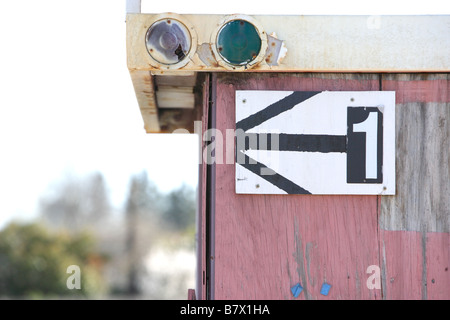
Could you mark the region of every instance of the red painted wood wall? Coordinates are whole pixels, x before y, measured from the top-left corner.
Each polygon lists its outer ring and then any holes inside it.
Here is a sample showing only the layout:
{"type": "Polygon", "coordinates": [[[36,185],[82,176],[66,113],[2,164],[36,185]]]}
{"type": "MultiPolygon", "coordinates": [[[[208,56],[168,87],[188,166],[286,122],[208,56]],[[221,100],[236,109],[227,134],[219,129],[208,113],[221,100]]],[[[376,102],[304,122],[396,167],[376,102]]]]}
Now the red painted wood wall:
{"type": "Polygon", "coordinates": [[[357,91],[362,90],[396,90],[396,163],[397,192],[396,196],[298,195],[239,195],[235,193],[235,164],[215,164],[207,171],[205,163],[201,168],[201,201],[199,225],[200,249],[198,297],[203,299],[450,299],[450,275],[448,271],[450,256],[450,198],[449,155],[450,143],[449,124],[450,98],[448,94],[450,83],[448,74],[427,75],[377,74],[342,74],[221,73],[212,75],[210,87],[205,83],[203,128],[214,127],[225,133],[227,129],[235,129],[235,90],[357,91]],[[380,273],[381,289],[369,288],[366,281],[374,272],[366,273],[369,266],[379,267],[380,273]],[[295,298],[289,289],[299,282],[304,290],[295,298]],[[328,295],[322,295],[320,291],[323,283],[332,285],[328,295]]]}

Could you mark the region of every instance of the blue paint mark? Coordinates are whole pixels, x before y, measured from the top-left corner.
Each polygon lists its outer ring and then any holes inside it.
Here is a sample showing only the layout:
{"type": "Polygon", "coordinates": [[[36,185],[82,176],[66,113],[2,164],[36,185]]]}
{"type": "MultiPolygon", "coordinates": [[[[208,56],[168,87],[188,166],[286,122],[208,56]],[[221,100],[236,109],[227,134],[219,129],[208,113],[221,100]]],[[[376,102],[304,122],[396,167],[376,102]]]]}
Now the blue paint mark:
{"type": "Polygon", "coordinates": [[[297,283],[296,285],[291,288],[291,291],[294,297],[297,298],[299,296],[303,289],[300,284],[301,283],[297,283]]]}
{"type": "Polygon", "coordinates": [[[325,295],[323,296],[327,296],[331,287],[331,285],[326,283],[323,283],[322,288],[321,286],[320,294],[325,295]]]}

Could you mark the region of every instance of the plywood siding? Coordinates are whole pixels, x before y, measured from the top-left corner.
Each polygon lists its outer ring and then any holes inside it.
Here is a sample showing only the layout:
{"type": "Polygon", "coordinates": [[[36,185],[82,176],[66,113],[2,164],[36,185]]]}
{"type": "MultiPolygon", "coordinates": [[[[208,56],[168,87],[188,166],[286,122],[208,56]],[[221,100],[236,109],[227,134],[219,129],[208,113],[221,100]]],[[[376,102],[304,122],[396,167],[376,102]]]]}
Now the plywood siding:
{"type": "Polygon", "coordinates": [[[433,233],[426,233],[425,243],[426,242],[425,254],[426,272],[426,276],[425,281],[427,292],[426,298],[429,299],[450,300],[450,291],[449,287],[450,281],[450,274],[448,270],[450,263],[450,233],[433,233]]]}
{"type": "Polygon", "coordinates": [[[448,96],[449,83],[448,74],[429,75],[423,74],[405,75],[351,74],[239,74],[223,73],[214,78],[213,85],[216,95],[212,107],[215,113],[216,128],[222,131],[235,128],[235,90],[300,90],[309,91],[332,90],[396,90],[396,164],[397,194],[393,196],[322,196],[300,195],[239,195],[235,193],[234,164],[217,164],[213,167],[214,177],[212,185],[214,228],[211,240],[214,248],[212,259],[214,265],[212,298],[221,299],[450,299],[449,254],[450,243],[449,228],[449,182],[449,116],[450,104],[448,96]],[[369,288],[366,283],[370,275],[366,272],[369,266],[379,267],[381,288],[369,288]],[[290,288],[298,283],[304,288],[297,298],[292,295],[290,288]],[[327,296],[319,294],[323,282],[332,286],[327,296]]]}
{"type": "Polygon", "coordinates": [[[448,74],[383,74],[382,86],[383,90],[396,90],[396,170],[397,192],[396,196],[385,196],[381,198],[380,214],[381,246],[384,267],[383,272],[385,299],[450,299],[450,274],[448,270],[450,263],[450,142],[450,83],[448,74]]]}
{"type": "Polygon", "coordinates": [[[380,235],[380,247],[383,277],[382,278],[383,298],[388,300],[395,299],[410,299],[415,300],[424,298],[426,293],[423,289],[423,285],[422,276],[424,271],[423,260],[424,262],[423,251],[422,234],[419,232],[387,231],[381,230],[380,235]]]}
{"type": "Polygon", "coordinates": [[[391,230],[398,230],[440,232],[450,232],[450,83],[448,74],[429,75],[419,74],[392,74],[383,76],[382,89],[396,91],[396,166],[397,196],[382,196],[380,221],[382,229],[391,230]]]}
{"type": "MultiPolygon", "coordinates": [[[[377,196],[365,196],[235,195],[234,164],[216,164],[215,169],[215,272],[214,299],[294,299],[289,288],[300,282],[303,291],[297,299],[381,299],[381,290],[369,290],[366,285],[368,266],[379,263],[377,196]],[[320,295],[321,285],[326,282],[332,285],[329,296],[320,295]]],[[[303,74],[299,75],[273,74],[267,75],[221,74],[217,81],[216,127],[222,131],[235,128],[234,102],[236,90],[254,89],[275,90],[379,90],[379,75],[323,74],[303,74]]]]}

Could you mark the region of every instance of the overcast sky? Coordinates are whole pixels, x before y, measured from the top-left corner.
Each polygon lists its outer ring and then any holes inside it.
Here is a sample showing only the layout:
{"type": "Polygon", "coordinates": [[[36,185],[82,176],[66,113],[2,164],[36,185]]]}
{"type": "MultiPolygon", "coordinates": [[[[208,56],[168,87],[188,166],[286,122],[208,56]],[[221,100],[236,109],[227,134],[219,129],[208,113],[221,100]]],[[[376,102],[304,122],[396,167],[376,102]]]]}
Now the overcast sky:
{"type": "MultiPolygon", "coordinates": [[[[195,186],[197,182],[197,138],[192,135],[146,135],[126,64],[125,39],[125,0],[1,0],[0,5],[0,228],[13,218],[27,218],[35,215],[37,199],[49,186],[69,172],[80,175],[99,170],[105,175],[115,205],[120,205],[124,199],[130,174],[147,170],[150,178],[165,192],[185,183],[195,186]]],[[[273,6],[251,1],[144,1],[142,10],[148,13],[175,12],[180,13],[317,14],[450,14],[449,10],[442,0],[412,1],[310,1],[282,2],[273,6]]]]}

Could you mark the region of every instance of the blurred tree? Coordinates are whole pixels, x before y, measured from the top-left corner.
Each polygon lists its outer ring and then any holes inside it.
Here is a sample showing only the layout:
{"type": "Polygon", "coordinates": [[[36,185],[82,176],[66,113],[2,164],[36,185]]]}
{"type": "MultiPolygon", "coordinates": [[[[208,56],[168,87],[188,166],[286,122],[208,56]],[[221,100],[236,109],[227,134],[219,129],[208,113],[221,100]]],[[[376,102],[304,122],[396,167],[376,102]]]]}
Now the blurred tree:
{"type": "Polygon", "coordinates": [[[111,206],[104,177],[101,173],[97,172],[82,179],[69,175],[62,181],[48,194],[40,199],[39,209],[42,218],[45,223],[52,227],[66,229],[74,233],[79,231],[88,227],[93,229],[104,224],[109,217],[111,210],[111,206]]]}
{"type": "Polygon", "coordinates": [[[155,221],[151,221],[151,217],[155,218],[157,213],[160,195],[156,187],[149,181],[147,171],[142,171],[141,173],[131,176],[130,180],[128,196],[126,202],[125,214],[126,222],[126,243],[125,247],[127,255],[127,284],[126,293],[132,295],[141,294],[140,279],[143,275],[144,269],[142,259],[146,255],[150,248],[153,230],[152,226],[155,226],[155,221]]]}
{"type": "Polygon", "coordinates": [[[51,233],[40,225],[34,224],[21,225],[12,223],[0,232],[0,296],[31,298],[40,298],[66,296],[87,296],[104,293],[106,289],[101,273],[105,258],[100,254],[94,251],[93,239],[87,234],[70,235],[66,233],[51,233]],[[71,265],[76,265],[80,267],[81,273],[81,288],[77,290],[69,290],[66,283],[69,276],[66,269],[71,265]]]}
{"type": "Polygon", "coordinates": [[[108,219],[111,212],[111,206],[106,184],[104,177],[100,172],[96,172],[87,177],[84,190],[85,205],[84,207],[86,219],[86,223],[92,226],[97,226],[103,223],[108,219]]]}
{"type": "Polygon", "coordinates": [[[164,212],[164,219],[168,225],[172,227],[175,231],[181,231],[195,227],[196,199],[196,195],[195,190],[188,186],[184,184],[180,187],[170,192],[166,197],[166,208],[164,212]]]}
{"type": "MultiPolygon", "coordinates": [[[[103,274],[111,290],[109,294],[120,295],[138,295],[151,293],[154,298],[163,297],[167,286],[157,286],[159,274],[149,274],[148,261],[153,248],[171,248],[171,250],[184,249],[193,250],[195,243],[195,222],[196,192],[186,185],[163,195],[145,171],[130,176],[127,195],[122,210],[111,206],[106,183],[102,173],[95,173],[82,177],[68,175],[41,197],[39,210],[43,222],[54,229],[66,230],[73,236],[79,235],[82,230],[89,230],[96,241],[96,250],[107,253],[109,258],[103,274]],[[124,215],[112,215],[113,210],[121,211],[124,215]]],[[[170,275],[170,281],[181,282],[175,275],[170,275]]]]}

